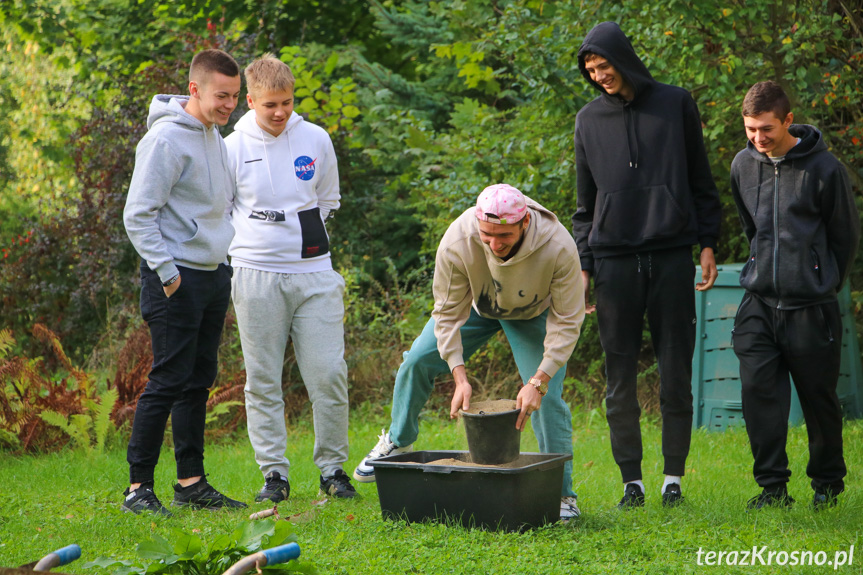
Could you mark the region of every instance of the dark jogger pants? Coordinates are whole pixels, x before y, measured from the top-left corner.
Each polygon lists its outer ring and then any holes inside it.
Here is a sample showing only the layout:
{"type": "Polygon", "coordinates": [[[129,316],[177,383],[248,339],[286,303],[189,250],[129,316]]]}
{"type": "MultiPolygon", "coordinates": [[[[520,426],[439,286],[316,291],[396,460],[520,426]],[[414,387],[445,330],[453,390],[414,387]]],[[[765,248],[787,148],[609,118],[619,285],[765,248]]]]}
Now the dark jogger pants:
{"type": "Polygon", "coordinates": [[[612,453],[625,482],[641,479],[642,441],[639,422],[641,410],[637,398],[638,357],[641,348],[644,316],[646,311],[660,376],[660,407],[663,420],[662,431],[662,445],[665,475],[683,476],[690,447],[693,408],[692,403],[691,380],[695,333],[694,266],[690,247],[628,255],[595,259],[594,283],[600,339],[606,358],[607,391],[606,412],[610,429],[612,453]]]}
{"type": "Polygon", "coordinates": [[[221,264],[215,271],[208,271],[180,268],[181,285],[170,298],[166,297],[158,275],[142,265],[141,313],[150,330],[154,359],[146,388],[138,400],[127,454],[131,484],[152,481],[163,439],[167,418],[171,416],[178,479],[204,475],[203,457],[206,404],[210,388],[216,378],[218,347],[231,292],[231,267],[221,264]]]}
{"type": "Polygon", "coordinates": [[[742,389],[743,413],[754,459],[754,477],[762,488],[787,482],[790,476],[786,446],[790,400],[790,375],[794,382],[807,426],[810,459],[806,470],[814,490],[836,494],[843,491],[846,468],[843,456],[842,413],[836,390],[840,367],[842,331],[840,310],[837,301],[793,310],[779,310],[766,305],[754,295],[746,293],[737,312],[733,337],[734,350],[739,360],[742,389]]]}

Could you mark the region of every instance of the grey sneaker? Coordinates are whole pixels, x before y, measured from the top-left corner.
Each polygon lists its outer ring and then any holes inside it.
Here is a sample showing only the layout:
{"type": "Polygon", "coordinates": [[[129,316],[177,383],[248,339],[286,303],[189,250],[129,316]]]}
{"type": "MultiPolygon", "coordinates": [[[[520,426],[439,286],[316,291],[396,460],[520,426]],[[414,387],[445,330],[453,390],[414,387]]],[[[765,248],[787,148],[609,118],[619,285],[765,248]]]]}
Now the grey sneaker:
{"type": "Polygon", "coordinates": [[[331,496],[344,499],[356,497],[357,493],[354,487],[351,485],[349,477],[342,469],[337,469],[333,476],[326,477],[320,476],[320,491],[322,496],[331,496]]]}
{"type": "Polygon", "coordinates": [[[229,498],[219,492],[208,483],[204,476],[197,482],[187,487],[183,487],[178,484],[173,485],[175,493],[173,503],[174,506],[188,506],[198,509],[206,509],[213,510],[225,508],[246,508],[247,504],[229,498]]]}
{"type": "Polygon", "coordinates": [[[577,505],[577,496],[561,497],[560,514],[560,520],[565,522],[580,517],[580,511],[577,505]]]}
{"type": "Polygon", "coordinates": [[[287,479],[284,479],[278,471],[273,471],[265,476],[265,484],[255,498],[255,502],[262,502],[268,500],[278,503],[288,499],[290,492],[290,485],[287,479]]]}
{"type": "Polygon", "coordinates": [[[375,481],[374,469],[369,462],[386,456],[409,452],[413,450],[412,445],[404,447],[397,447],[390,439],[388,432],[383,430],[376,445],[354,470],[353,476],[356,481],[365,483],[375,481]]]}
{"type": "Polygon", "coordinates": [[[155,494],[153,489],[154,485],[153,482],[144,482],[136,490],[132,491],[128,488],[124,491],[125,498],[120,508],[125,512],[129,513],[140,514],[146,512],[167,517],[171,517],[172,513],[166,508],[162,504],[155,494]]]}

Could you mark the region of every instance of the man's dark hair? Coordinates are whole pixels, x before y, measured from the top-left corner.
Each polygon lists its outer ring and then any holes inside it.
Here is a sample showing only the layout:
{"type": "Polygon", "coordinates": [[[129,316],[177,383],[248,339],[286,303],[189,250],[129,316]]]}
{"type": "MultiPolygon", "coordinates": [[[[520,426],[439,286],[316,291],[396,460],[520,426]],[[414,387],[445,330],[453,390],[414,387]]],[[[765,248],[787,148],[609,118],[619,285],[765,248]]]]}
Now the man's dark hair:
{"type": "Polygon", "coordinates": [[[763,81],[752,86],[747,93],[744,99],[742,107],[742,115],[745,117],[754,117],[769,112],[773,112],[778,119],[784,120],[790,112],[791,108],[789,99],[783,88],[777,82],[771,81],[763,81]]]}
{"type": "Polygon", "coordinates": [[[216,49],[208,49],[197,53],[193,58],[190,66],[189,77],[190,81],[202,82],[205,75],[215,72],[231,77],[235,77],[240,75],[240,69],[234,58],[224,51],[216,49]]]}

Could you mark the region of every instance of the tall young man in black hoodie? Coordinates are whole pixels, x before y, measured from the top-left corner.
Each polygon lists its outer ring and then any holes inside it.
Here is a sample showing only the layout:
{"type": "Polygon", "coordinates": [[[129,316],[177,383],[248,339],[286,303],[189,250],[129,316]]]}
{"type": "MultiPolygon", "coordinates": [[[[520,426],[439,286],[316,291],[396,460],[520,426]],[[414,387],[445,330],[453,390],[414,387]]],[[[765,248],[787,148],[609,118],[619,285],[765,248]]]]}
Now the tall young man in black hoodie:
{"type": "Polygon", "coordinates": [[[756,83],[747,93],[741,110],[749,143],[734,159],[731,169],[731,187],[750,247],[750,257],[740,274],[740,283],[746,290],[734,322],[733,345],[740,364],[744,418],[754,457],[754,476],[763,492],[750,500],[747,507],[790,506],[793,502],[786,489],[790,474],[785,446],[790,405],[789,373],[793,378],[807,425],[810,456],[807,472],[814,490],[813,506],[817,509],[834,505],[844,488],[845,465],[842,442],[842,413],[836,390],[840,366],[842,330],[837,292],[849,274],[860,238],[860,223],[850,183],[844,167],[827,149],[819,131],[810,125],[794,125],[788,98],[777,82],[756,83]]]}
{"type": "Polygon", "coordinates": [[[621,471],[625,493],[618,507],[625,508],[644,505],[641,460],[640,408],[637,397],[637,366],[646,311],[661,378],[660,401],[663,423],[664,482],[662,488],[663,505],[675,505],[683,499],[680,486],[690,445],[692,418],[691,372],[695,338],[695,320],[693,244],[701,244],[702,280],[695,289],[709,290],[717,278],[714,251],[719,233],[721,207],[705,151],[698,108],[686,90],[655,81],[616,22],[602,22],[586,35],[577,56],[582,74],[601,95],[578,112],[575,128],[578,206],[571,222],[579,251],[586,290],[593,275],[600,338],[606,357],[607,391],[606,405],[613,455],[621,471]]]}

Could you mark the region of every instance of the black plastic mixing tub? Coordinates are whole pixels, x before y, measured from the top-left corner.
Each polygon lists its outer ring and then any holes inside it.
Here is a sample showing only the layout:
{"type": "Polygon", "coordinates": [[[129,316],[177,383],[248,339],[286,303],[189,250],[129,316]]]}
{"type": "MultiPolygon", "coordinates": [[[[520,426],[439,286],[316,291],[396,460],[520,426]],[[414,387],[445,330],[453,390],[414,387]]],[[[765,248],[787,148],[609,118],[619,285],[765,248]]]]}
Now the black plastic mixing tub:
{"type": "Polygon", "coordinates": [[[374,469],[383,518],[404,519],[410,522],[433,520],[455,521],[466,527],[480,527],[488,529],[512,531],[541,526],[559,520],[561,492],[564,463],[573,457],[567,454],[522,453],[516,462],[519,466],[470,467],[455,465],[429,465],[433,461],[450,458],[462,461],[470,461],[468,451],[416,451],[382,458],[370,462],[374,469]]]}

